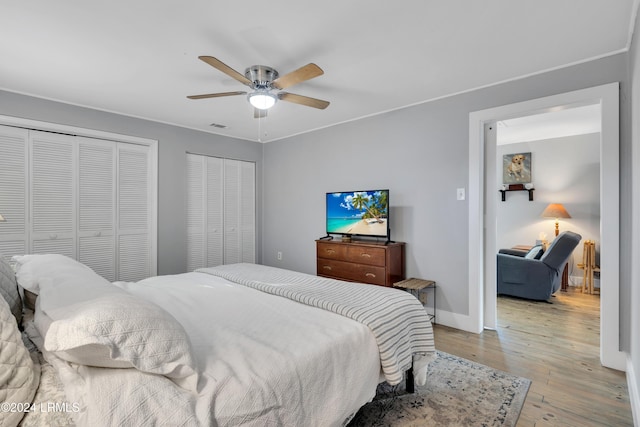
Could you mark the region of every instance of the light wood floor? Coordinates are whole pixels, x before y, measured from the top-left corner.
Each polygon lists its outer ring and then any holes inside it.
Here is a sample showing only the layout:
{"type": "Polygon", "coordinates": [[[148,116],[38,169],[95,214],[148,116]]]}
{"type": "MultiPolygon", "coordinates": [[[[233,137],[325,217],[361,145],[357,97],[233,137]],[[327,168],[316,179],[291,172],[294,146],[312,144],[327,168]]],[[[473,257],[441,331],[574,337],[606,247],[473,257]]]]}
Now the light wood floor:
{"type": "Polygon", "coordinates": [[[498,296],[498,327],[496,331],[485,331],[481,334],[474,334],[438,325],[434,327],[435,340],[437,349],[533,380],[517,425],[518,426],[633,426],[625,373],[602,367],[599,361],[599,296],[583,294],[570,288],[568,293],[559,292],[552,298],[553,304],[530,301],[507,297],[498,296]]]}

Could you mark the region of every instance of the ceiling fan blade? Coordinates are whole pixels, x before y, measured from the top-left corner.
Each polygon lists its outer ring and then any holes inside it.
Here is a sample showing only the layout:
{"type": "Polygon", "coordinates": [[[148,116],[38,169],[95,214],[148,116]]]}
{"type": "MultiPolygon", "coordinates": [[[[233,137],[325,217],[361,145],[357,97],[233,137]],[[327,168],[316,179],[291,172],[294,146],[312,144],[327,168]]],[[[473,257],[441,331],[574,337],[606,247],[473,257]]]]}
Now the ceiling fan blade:
{"type": "Polygon", "coordinates": [[[192,99],[199,99],[212,98],[230,96],[241,95],[246,94],[246,92],[240,91],[234,91],[236,92],[231,92],[217,93],[209,94],[195,95],[187,96],[187,98],[192,99]]]}
{"type": "Polygon", "coordinates": [[[233,78],[243,84],[250,86],[252,85],[252,82],[242,74],[233,69],[216,58],[209,56],[199,56],[199,60],[200,59],[215,68],[233,78]]]}
{"type": "Polygon", "coordinates": [[[263,118],[267,117],[268,110],[262,109],[254,108],[254,118],[263,118]]]}
{"type": "Polygon", "coordinates": [[[283,89],[324,74],[323,70],[314,63],[309,63],[309,64],[278,78],[272,82],[271,86],[278,89],[283,89]]]}
{"type": "Polygon", "coordinates": [[[282,92],[277,95],[280,100],[294,103],[315,108],[319,109],[323,109],[327,108],[330,104],[330,102],[314,98],[283,92],[282,92]]]}

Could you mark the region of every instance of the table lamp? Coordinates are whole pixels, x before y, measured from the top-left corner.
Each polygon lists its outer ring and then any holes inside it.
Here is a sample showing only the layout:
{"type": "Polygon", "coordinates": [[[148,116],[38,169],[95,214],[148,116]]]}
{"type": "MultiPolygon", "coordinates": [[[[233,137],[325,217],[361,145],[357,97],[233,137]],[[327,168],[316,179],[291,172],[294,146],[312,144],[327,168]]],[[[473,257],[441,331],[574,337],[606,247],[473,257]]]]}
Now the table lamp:
{"type": "Polygon", "coordinates": [[[558,223],[559,218],[571,218],[570,214],[567,211],[563,205],[558,203],[551,203],[543,211],[541,216],[545,218],[555,218],[555,236],[558,236],[559,232],[559,221],[558,223]]]}
{"type": "Polygon", "coordinates": [[[0,214],[0,222],[4,222],[5,221],[4,217],[0,214]]]}

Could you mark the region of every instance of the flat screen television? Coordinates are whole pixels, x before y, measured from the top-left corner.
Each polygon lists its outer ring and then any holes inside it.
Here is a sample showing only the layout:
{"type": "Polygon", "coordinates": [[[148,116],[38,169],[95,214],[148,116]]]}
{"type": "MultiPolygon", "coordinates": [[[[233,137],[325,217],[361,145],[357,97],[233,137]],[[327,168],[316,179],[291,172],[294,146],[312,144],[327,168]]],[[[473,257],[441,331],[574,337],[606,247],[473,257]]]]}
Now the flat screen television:
{"type": "Polygon", "coordinates": [[[326,229],[327,235],[334,234],[343,235],[366,236],[384,238],[388,241],[390,240],[389,215],[389,189],[376,190],[345,192],[332,192],[326,194],[326,229]]]}

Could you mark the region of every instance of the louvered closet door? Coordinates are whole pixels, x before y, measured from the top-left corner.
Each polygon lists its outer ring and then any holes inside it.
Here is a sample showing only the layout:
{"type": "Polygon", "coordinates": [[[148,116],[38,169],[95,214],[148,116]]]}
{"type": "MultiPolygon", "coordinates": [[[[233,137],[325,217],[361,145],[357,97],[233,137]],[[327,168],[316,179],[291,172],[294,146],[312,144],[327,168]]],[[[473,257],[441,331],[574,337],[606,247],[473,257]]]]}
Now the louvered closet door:
{"type": "Polygon", "coordinates": [[[239,217],[240,211],[240,161],[225,159],[224,162],[224,247],[224,264],[229,264],[241,262],[240,241],[239,217]]]}
{"type": "Polygon", "coordinates": [[[76,159],[76,147],[71,136],[42,132],[33,131],[29,132],[31,148],[31,210],[31,253],[56,253],[65,255],[75,259],[76,255],[75,241],[76,237],[76,185],[75,181],[76,159]]]}
{"type": "Polygon", "coordinates": [[[255,163],[225,159],[224,164],[224,264],[243,262],[255,262],[255,163]]]}
{"type": "Polygon", "coordinates": [[[149,150],[147,146],[119,143],[117,148],[118,156],[117,177],[118,183],[117,254],[117,280],[126,281],[137,281],[150,276],[151,258],[150,240],[149,201],[149,150]]]}
{"type": "Polygon", "coordinates": [[[255,263],[255,163],[249,162],[240,162],[240,216],[239,221],[241,245],[241,262],[255,263]]]}
{"type": "Polygon", "coordinates": [[[196,269],[205,267],[206,251],[206,241],[205,236],[206,222],[205,171],[206,165],[204,156],[187,154],[187,248],[187,271],[192,271],[196,269]]]}
{"type": "Polygon", "coordinates": [[[223,171],[223,159],[214,157],[206,157],[206,208],[206,216],[207,222],[206,226],[207,234],[207,255],[206,260],[207,266],[215,266],[224,264],[223,247],[223,231],[224,227],[223,222],[223,171]]]}
{"type": "Polygon", "coordinates": [[[28,131],[23,129],[0,126],[0,213],[4,218],[6,222],[0,222],[0,255],[7,258],[16,255],[28,253],[27,230],[27,202],[26,195],[28,178],[26,164],[28,148],[28,131]]]}
{"type": "Polygon", "coordinates": [[[96,272],[111,282],[116,280],[115,240],[115,206],[116,188],[115,184],[116,162],[116,143],[109,141],[102,141],[94,139],[79,138],[78,150],[79,176],[78,229],[78,260],[92,268],[96,272]]]}
{"type": "Polygon", "coordinates": [[[189,271],[201,267],[242,262],[255,262],[255,164],[251,162],[239,161],[199,155],[187,154],[188,181],[187,198],[188,258],[187,263],[189,271]]]}
{"type": "Polygon", "coordinates": [[[188,249],[187,264],[188,271],[192,271],[198,268],[215,266],[223,264],[223,225],[222,220],[223,186],[223,160],[219,158],[191,154],[187,154],[187,170],[188,178],[187,201],[187,227],[188,249]]]}

